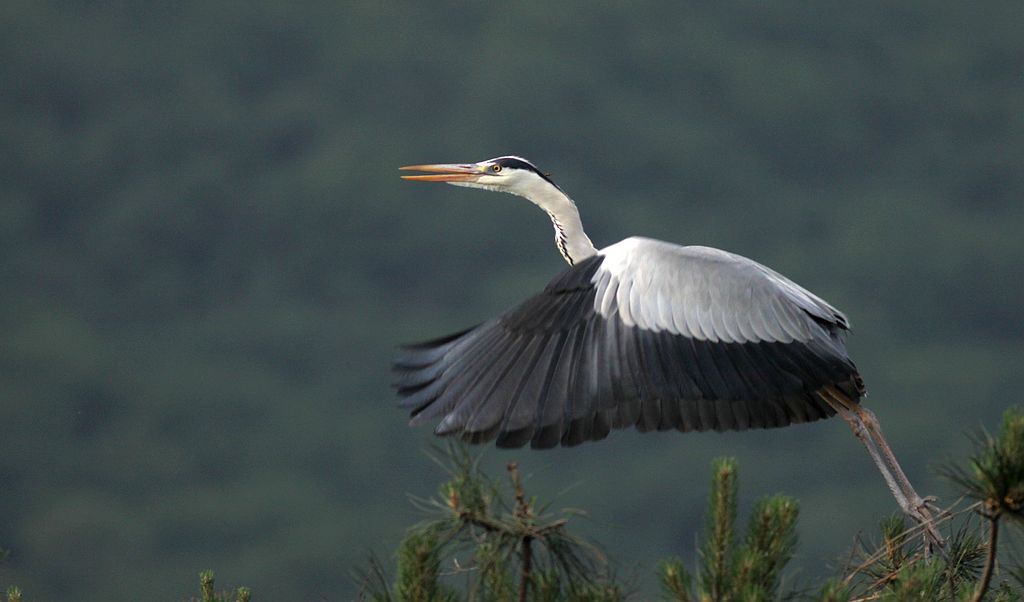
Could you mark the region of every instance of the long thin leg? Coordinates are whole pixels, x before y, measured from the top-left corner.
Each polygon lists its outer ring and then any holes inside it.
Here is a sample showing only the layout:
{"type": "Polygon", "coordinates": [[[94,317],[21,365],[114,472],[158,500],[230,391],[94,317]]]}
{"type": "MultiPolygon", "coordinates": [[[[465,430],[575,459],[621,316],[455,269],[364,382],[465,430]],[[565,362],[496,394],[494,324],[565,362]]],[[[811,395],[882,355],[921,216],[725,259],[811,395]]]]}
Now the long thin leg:
{"type": "Polygon", "coordinates": [[[892,470],[893,474],[907,498],[913,504],[920,507],[927,507],[927,501],[918,495],[904,472],[882,433],[880,424],[872,411],[857,404],[852,408],[869,431],[879,450],[892,470]]]}
{"type": "Polygon", "coordinates": [[[892,473],[888,465],[880,455],[873,441],[870,431],[857,415],[852,412],[844,405],[826,400],[848,424],[854,434],[862,443],[882,475],[889,489],[902,509],[909,507],[908,500],[903,490],[892,473]]]}
{"type": "Polygon", "coordinates": [[[903,511],[925,528],[925,538],[940,547],[944,546],[944,540],[934,525],[928,501],[921,498],[913,488],[883,436],[880,425],[872,412],[849,399],[840,391],[832,387],[827,387],[820,391],[822,399],[840,414],[863,444],[885,480],[890,490],[903,511]]]}
{"type": "MultiPolygon", "coordinates": [[[[882,433],[880,424],[872,411],[857,404],[853,409],[869,431],[874,442],[890,467],[907,500],[914,509],[930,522],[932,518],[931,511],[940,511],[929,499],[919,496],[908,479],[882,433]]],[[[936,543],[942,543],[940,538],[936,543]]]]}

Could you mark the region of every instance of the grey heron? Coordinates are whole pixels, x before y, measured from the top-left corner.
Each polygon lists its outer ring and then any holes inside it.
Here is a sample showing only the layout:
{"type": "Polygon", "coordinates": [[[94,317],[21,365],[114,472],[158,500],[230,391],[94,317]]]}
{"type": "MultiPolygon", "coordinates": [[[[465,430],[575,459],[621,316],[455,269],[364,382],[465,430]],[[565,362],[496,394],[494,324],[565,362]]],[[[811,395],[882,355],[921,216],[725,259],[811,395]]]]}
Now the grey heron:
{"type": "Polygon", "coordinates": [[[903,511],[923,525],[932,543],[943,544],[931,518],[936,506],[916,493],[893,454],[873,413],[859,404],[866,388],[844,345],[849,322],[841,311],[782,275],[746,257],[704,246],[683,246],[635,236],[598,250],[585,233],[576,205],[563,190],[525,158],[504,156],[475,163],[414,165],[400,169],[433,173],[402,178],[505,192],[526,198],[551,216],[558,251],[570,266],[541,292],[499,316],[467,330],[407,348],[395,364],[396,387],[415,424],[439,418],[435,432],[478,443],[496,439],[497,446],[547,448],[604,439],[612,429],[634,427],[640,430],[718,431],[781,427],[840,415],[864,445],[903,511]]]}

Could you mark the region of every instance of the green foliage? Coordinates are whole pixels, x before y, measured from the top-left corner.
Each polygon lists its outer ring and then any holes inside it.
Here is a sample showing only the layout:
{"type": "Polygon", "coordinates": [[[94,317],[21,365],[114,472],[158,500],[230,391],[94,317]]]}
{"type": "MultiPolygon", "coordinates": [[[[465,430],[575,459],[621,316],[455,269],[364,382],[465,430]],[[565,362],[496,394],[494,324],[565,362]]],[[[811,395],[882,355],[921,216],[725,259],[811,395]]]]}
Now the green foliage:
{"type": "MultiPolygon", "coordinates": [[[[1018,560],[1004,564],[1005,574],[993,583],[993,566],[997,553],[999,516],[1012,510],[990,511],[997,506],[982,499],[964,508],[948,508],[938,519],[950,532],[942,554],[933,554],[918,526],[908,528],[905,517],[892,515],[879,522],[879,542],[875,545],[859,544],[849,558],[858,562],[843,569],[841,577],[829,579],[800,593],[783,589],[783,572],[794,554],[799,506],[794,499],[777,494],[755,501],[744,533],[736,533],[738,463],[732,457],[713,460],[706,526],[699,548],[698,578],[694,580],[680,558],[666,558],[656,567],[663,597],[679,602],[758,602],[803,599],[813,602],[1009,602],[1022,599],[1024,592],[1024,565],[1018,560]]],[[[612,569],[595,547],[567,531],[572,512],[553,513],[526,494],[517,463],[507,464],[508,484],[490,479],[464,444],[452,443],[434,457],[449,473],[433,498],[413,501],[430,516],[407,532],[395,555],[396,575],[391,581],[383,564],[372,556],[367,570],[358,575],[360,600],[379,602],[562,602],[622,602],[630,598],[624,585],[614,578],[612,569]]],[[[1021,413],[1014,409],[1006,413],[999,438],[988,438],[971,459],[971,465],[1003,465],[996,458],[1013,456],[1021,413]]],[[[250,588],[216,592],[214,572],[200,572],[200,596],[191,602],[251,602],[250,588]]],[[[7,602],[21,602],[22,592],[13,586],[7,590],[7,602]]],[[[978,470],[974,475],[979,480],[990,474],[1013,475],[1013,471],[978,470]]],[[[970,491],[984,490],[977,481],[963,481],[970,491]]],[[[1015,491],[1018,484],[1004,480],[1005,490],[1015,491]]]]}
{"type": "Polygon", "coordinates": [[[403,541],[398,552],[398,575],[395,587],[396,599],[400,602],[442,602],[454,599],[454,594],[440,583],[441,559],[437,534],[428,529],[412,531],[403,541]]]}
{"type": "MultiPolygon", "coordinates": [[[[699,547],[697,577],[695,581],[680,558],[667,558],[658,565],[657,574],[663,596],[679,602],[757,602],[802,598],[818,602],[847,602],[851,600],[875,600],[883,602],[1000,602],[1019,599],[1024,590],[1005,578],[989,588],[989,561],[998,542],[981,528],[974,512],[978,504],[942,513],[939,519],[950,531],[944,551],[933,555],[918,526],[908,527],[905,517],[894,515],[880,521],[877,545],[859,544],[851,556],[859,561],[843,570],[842,577],[829,579],[801,594],[783,589],[783,572],[795,553],[799,506],[793,498],[776,494],[754,502],[745,532],[737,534],[738,464],[732,457],[713,460],[705,530],[699,547]]],[[[623,586],[614,580],[602,557],[593,555],[593,548],[567,533],[568,516],[556,517],[537,510],[537,502],[526,497],[517,465],[509,463],[510,492],[488,478],[464,445],[451,444],[438,461],[450,472],[435,498],[416,502],[434,517],[409,531],[397,555],[398,578],[388,586],[384,569],[374,560],[363,579],[361,599],[380,601],[443,600],[556,602],[561,601],[615,601],[628,599],[623,586]],[[531,545],[536,542],[547,553],[548,561],[534,566],[531,545]],[[448,584],[461,576],[463,587],[448,584]]],[[[1008,411],[997,447],[1012,448],[1018,413],[1008,411]]],[[[1011,579],[1024,574],[1024,568],[1010,564],[1006,573],[1011,579]]]]}
{"type": "Polygon", "coordinates": [[[1001,582],[995,589],[991,597],[992,602],[1019,602],[1022,598],[1022,594],[1021,590],[1013,588],[1008,582],[1001,582]]]}
{"type": "Polygon", "coordinates": [[[989,516],[998,518],[1004,516],[1018,521],[1024,519],[1024,409],[1016,406],[1005,411],[998,436],[982,433],[975,438],[975,452],[969,459],[967,468],[954,464],[948,464],[943,467],[944,474],[963,490],[965,494],[981,502],[985,513],[989,516]]]}
{"type": "Polygon", "coordinates": [[[989,542],[985,541],[983,531],[977,528],[976,521],[967,520],[949,541],[943,557],[946,564],[946,571],[945,578],[950,585],[952,595],[957,595],[961,593],[963,584],[975,584],[981,576],[988,548],[989,542]]]}
{"type": "Polygon", "coordinates": [[[848,602],[852,597],[852,588],[841,580],[837,579],[828,579],[811,598],[815,602],[848,602]]]}
{"type": "Polygon", "coordinates": [[[190,598],[190,602],[251,602],[251,590],[247,587],[239,587],[235,592],[225,591],[216,592],[215,585],[215,573],[211,570],[206,570],[199,573],[200,589],[201,598],[190,598]]]}
{"type": "Polygon", "coordinates": [[[202,597],[202,602],[214,602],[216,595],[214,591],[215,576],[212,570],[207,570],[200,573],[200,585],[202,597]]]}
{"type": "MultiPolygon", "coordinates": [[[[941,555],[929,555],[917,528],[908,529],[902,516],[889,517],[880,523],[880,541],[877,546],[861,548],[857,553],[861,560],[858,565],[848,569],[842,580],[829,583],[819,591],[815,600],[883,600],[891,602],[915,601],[945,602],[1002,600],[1012,593],[1009,599],[1018,600],[1024,590],[1003,579],[991,591],[985,583],[986,578],[982,569],[995,542],[989,538],[974,514],[976,506],[972,505],[953,514],[947,513],[942,520],[951,525],[955,517],[960,524],[947,539],[947,546],[941,555]]],[[[1007,566],[1011,575],[1014,569],[1012,564],[1007,566]]]]}
{"type": "MultiPolygon", "coordinates": [[[[535,500],[527,500],[516,464],[508,465],[514,502],[507,499],[498,484],[489,480],[463,445],[451,444],[445,454],[451,478],[441,486],[437,498],[418,501],[419,506],[432,512],[435,518],[412,529],[400,545],[397,559],[398,576],[393,587],[386,586],[382,569],[371,559],[371,568],[362,575],[362,600],[455,600],[459,595],[442,581],[444,558],[450,558],[451,572],[466,576],[462,595],[468,600],[613,601],[626,599],[623,588],[610,575],[603,559],[592,546],[567,533],[568,516],[557,517],[538,512],[535,500]],[[459,560],[462,551],[469,553],[469,564],[459,560]]],[[[702,569],[696,587],[679,559],[664,560],[658,571],[663,591],[674,600],[758,601],[779,598],[780,573],[793,555],[798,507],[795,501],[782,495],[764,498],[755,503],[742,544],[737,545],[734,531],[737,497],[737,462],[732,458],[720,458],[713,463],[707,527],[701,551],[702,569]]]]}
{"type": "Polygon", "coordinates": [[[879,600],[886,602],[907,602],[911,601],[934,602],[950,599],[945,588],[944,570],[938,560],[909,563],[901,567],[888,584],[883,590],[879,600]]]}
{"type": "MultiPolygon", "coordinates": [[[[7,602],[21,602],[22,598],[21,590],[15,586],[11,586],[6,589],[6,598],[7,602]]],[[[0,548],[0,565],[9,557],[9,551],[0,548]]]]}
{"type": "MultiPolygon", "coordinates": [[[[481,542],[476,548],[474,556],[480,574],[476,594],[481,600],[513,600],[516,590],[516,584],[510,570],[512,564],[508,555],[509,551],[494,540],[481,542]]],[[[534,580],[532,586],[535,596],[541,599],[546,599],[557,596],[559,582],[557,573],[540,571],[534,574],[534,580]]]]}
{"type": "Polygon", "coordinates": [[[411,529],[400,545],[397,560],[397,578],[392,586],[387,585],[383,568],[372,558],[370,568],[360,575],[361,599],[406,602],[417,600],[454,600],[460,595],[469,600],[571,600],[581,602],[613,601],[623,598],[621,588],[607,572],[605,559],[593,546],[568,532],[567,527],[571,513],[554,514],[527,497],[516,463],[508,464],[510,491],[481,472],[478,457],[472,456],[465,445],[453,443],[438,453],[436,461],[445,467],[451,477],[439,487],[438,495],[430,499],[415,501],[416,505],[431,515],[431,519],[411,529]],[[461,592],[448,582],[461,580],[461,592]]]}
{"type": "Polygon", "coordinates": [[[692,578],[679,558],[671,558],[662,561],[658,571],[663,593],[671,599],[681,602],[691,602],[692,578]]]}
{"type": "Polygon", "coordinates": [[[985,432],[975,437],[975,451],[968,461],[969,469],[950,462],[942,468],[945,475],[962,489],[965,495],[976,500],[980,506],[982,514],[988,522],[989,530],[984,568],[973,600],[981,600],[988,590],[997,564],[997,547],[1001,520],[1004,516],[1018,523],[1024,520],[1024,410],[1018,407],[1011,407],[1004,412],[999,435],[994,437],[985,432]]]}
{"type": "Polygon", "coordinates": [[[691,587],[691,578],[680,561],[673,559],[662,562],[659,573],[663,591],[675,600],[685,601],[694,600],[750,601],[780,598],[779,587],[781,572],[792,557],[796,542],[795,534],[798,506],[794,499],[784,496],[775,496],[759,499],[754,505],[742,544],[736,545],[735,523],[738,494],[738,465],[734,458],[720,458],[713,461],[711,491],[708,503],[708,520],[700,555],[701,562],[700,577],[695,588],[691,587]]]}
{"type": "Polygon", "coordinates": [[[776,597],[782,570],[791,559],[796,545],[796,527],[798,508],[797,501],[784,495],[760,499],[753,508],[745,542],[738,552],[735,569],[736,581],[743,584],[739,598],[746,600],[762,600],[776,597]]]}
{"type": "Polygon", "coordinates": [[[893,515],[883,519],[880,523],[881,542],[876,553],[868,556],[871,560],[864,568],[863,572],[869,575],[877,582],[884,582],[890,580],[892,575],[899,572],[905,565],[908,559],[908,534],[906,520],[902,515],[893,515]]]}
{"type": "Polygon", "coordinates": [[[713,461],[711,491],[708,506],[709,510],[705,541],[701,553],[702,563],[700,584],[698,588],[701,596],[707,596],[715,600],[722,599],[731,588],[733,575],[733,559],[734,534],[738,488],[736,483],[737,475],[736,461],[731,458],[720,458],[713,461]]]}

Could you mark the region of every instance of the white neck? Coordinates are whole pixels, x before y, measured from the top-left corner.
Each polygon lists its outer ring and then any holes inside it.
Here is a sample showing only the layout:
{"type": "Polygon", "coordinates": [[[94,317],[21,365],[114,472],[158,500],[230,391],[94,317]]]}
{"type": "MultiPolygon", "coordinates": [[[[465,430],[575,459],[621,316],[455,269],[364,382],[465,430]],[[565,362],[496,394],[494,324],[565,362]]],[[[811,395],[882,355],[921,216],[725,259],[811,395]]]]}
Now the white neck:
{"type": "Polygon", "coordinates": [[[534,200],[530,199],[547,211],[551,219],[555,232],[555,241],[559,251],[565,260],[572,265],[595,254],[598,252],[584,231],[578,210],[574,202],[563,193],[559,195],[564,201],[557,208],[553,209],[534,200]]]}
{"type": "Polygon", "coordinates": [[[524,197],[544,210],[550,217],[554,226],[556,246],[565,260],[572,265],[596,254],[596,249],[584,231],[578,210],[574,202],[556,186],[535,174],[524,175],[523,179],[513,188],[496,187],[475,185],[470,186],[512,193],[524,197]]]}

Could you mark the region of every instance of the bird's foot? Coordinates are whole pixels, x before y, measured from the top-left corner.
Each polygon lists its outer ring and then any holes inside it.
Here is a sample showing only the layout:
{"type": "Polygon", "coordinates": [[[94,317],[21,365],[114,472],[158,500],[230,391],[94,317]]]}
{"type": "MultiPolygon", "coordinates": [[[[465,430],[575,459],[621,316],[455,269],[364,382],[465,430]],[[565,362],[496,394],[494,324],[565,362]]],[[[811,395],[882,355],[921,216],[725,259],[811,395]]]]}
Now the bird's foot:
{"type": "Polygon", "coordinates": [[[905,514],[915,521],[921,530],[925,540],[925,550],[927,554],[937,549],[941,550],[945,545],[945,540],[937,528],[935,519],[943,515],[944,511],[936,505],[936,496],[929,496],[922,498],[915,496],[912,500],[908,500],[907,506],[904,510],[905,514]]]}
{"type": "Polygon", "coordinates": [[[949,515],[949,512],[940,508],[937,504],[938,499],[937,496],[932,495],[921,498],[919,507],[923,508],[931,513],[933,513],[938,517],[943,517],[949,515]]]}

